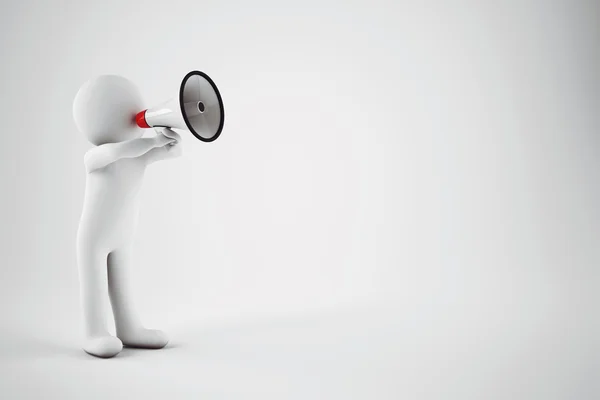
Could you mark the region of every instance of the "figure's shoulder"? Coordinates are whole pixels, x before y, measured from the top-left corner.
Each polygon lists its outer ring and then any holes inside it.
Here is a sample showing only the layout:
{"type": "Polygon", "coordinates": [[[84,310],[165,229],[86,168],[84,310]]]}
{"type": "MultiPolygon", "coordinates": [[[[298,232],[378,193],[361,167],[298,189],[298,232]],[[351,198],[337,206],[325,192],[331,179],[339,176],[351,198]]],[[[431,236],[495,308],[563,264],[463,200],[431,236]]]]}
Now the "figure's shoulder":
{"type": "Polygon", "coordinates": [[[99,146],[94,146],[92,147],[86,151],[84,155],[84,159],[97,152],[99,146]]]}
{"type": "Polygon", "coordinates": [[[110,155],[110,146],[104,145],[98,145],[91,148],[84,154],[84,164],[86,169],[88,173],[103,167],[106,161],[105,159],[110,155]]]}
{"type": "Polygon", "coordinates": [[[84,158],[84,164],[86,164],[87,165],[94,157],[98,155],[99,152],[101,152],[100,146],[94,146],[86,151],[83,158],[84,158]]]}

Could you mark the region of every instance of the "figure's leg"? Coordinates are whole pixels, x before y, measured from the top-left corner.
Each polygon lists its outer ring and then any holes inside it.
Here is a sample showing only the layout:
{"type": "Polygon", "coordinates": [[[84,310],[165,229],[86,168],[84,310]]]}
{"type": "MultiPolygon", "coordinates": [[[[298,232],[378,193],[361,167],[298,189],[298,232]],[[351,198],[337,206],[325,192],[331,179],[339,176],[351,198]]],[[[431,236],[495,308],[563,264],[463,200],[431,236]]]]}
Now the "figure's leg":
{"type": "Polygon", "coordinates": [[[110,253],[108,257],[108,281],[109,291],[115,322],[116,329],[118,338],[126,345],[132,347],[158,349],[164,347],[168,342],[168,338],[166,334],[161,331],[148,329],[144,328],[134,305],[132,295],[130,271],[131,272],[130,260],[132,252],[128,249],[119,249],[110,253]]]}
{"type": "Polygon", "coordinates": [[[105,358],[112,357],[119,353],[122,348],[122,342],[117,338],[109,334],[106,324],[107,321],[106,316],[105,301],[107,293],[107,253],[85,246],[78,246],[78,260],[80,284],[80,293],[83,312],[85,335],[85,340],[83,348],[86,352],[92,355],[105,358]]]}

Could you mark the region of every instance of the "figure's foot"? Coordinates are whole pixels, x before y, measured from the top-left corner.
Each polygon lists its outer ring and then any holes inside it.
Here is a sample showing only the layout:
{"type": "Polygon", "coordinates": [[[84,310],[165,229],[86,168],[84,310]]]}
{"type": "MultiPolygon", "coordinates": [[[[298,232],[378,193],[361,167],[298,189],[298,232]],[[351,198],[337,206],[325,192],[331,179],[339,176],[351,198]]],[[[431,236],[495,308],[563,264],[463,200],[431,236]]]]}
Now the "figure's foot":
{"type": "Polygon", "coordinates": [[[117,335],[121,340],[123,344],[130,347],[152,349],[159,349],[165,347],[169,340],[168,336],[162,331],[142,328],[132,330],[125,333],[118,333],[117,335]]]}
{"type": "Polygon", "coordinates": [[[123,345],[119,338],[108,335],[104,336],[100,336],[87,338],[82,349],[86,352],[91,355],[103,358],[109,358],[114,356],[121,352],[123,345]]]}

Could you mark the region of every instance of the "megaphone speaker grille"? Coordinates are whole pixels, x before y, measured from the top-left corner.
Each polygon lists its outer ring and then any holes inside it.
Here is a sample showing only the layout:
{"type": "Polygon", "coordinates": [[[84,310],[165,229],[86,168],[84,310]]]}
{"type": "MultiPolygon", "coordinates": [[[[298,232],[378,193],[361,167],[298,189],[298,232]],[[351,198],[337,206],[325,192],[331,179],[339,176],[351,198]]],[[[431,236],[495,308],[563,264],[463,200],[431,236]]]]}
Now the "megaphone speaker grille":
{"type": "Polygon", "coordinates": [[[215,84],[209,76],[200,71],[191,71],[184,78],[181,84],[179,96],[179,101],[183,118],[188,128],[193,135],[200,140],[206,142],[211,142],[217,139],[221,133],[224,123],[224,109],[221,96],[215,84]]]}

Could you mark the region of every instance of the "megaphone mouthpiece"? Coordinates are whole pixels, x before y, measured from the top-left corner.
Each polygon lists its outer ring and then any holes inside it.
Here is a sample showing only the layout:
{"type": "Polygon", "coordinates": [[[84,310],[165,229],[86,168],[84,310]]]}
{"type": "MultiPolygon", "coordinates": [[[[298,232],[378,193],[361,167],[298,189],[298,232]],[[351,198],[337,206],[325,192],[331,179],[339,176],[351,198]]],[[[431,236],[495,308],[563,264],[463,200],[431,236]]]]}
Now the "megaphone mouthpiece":
{"type": "Polygon", "coordinates": [[[145,114],[147,110],[144,110],[136,114],[135,119],[135,121],[138,127],[143,128],[151,128],[151,126],[147,123],[145,118],[145,114]]]}

